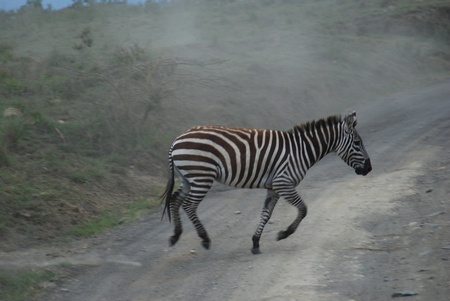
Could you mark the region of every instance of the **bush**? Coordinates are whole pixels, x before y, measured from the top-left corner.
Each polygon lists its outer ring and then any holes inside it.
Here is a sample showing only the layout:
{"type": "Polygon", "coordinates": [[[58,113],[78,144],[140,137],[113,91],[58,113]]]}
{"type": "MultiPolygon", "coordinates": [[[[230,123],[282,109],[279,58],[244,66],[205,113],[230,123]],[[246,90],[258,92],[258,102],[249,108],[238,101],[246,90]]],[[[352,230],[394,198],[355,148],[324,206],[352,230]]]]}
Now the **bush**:
{"type": "Polygon", "coordinates": [[[134,42],[133,46],[123,47],[119,47],[113,52],[111,62],[112,66],[128,65],[140,62],[148,61],[150,58],[145,49],[138,44],[134,42]]]}
{"type": "Polygon", "coordinates": [[[0,69],[0,95],[7,97],[15,96],[23,94],[26,90],[26,86],[22,82],[15,78],[7,71],[3,69],[0,69]]]}
{"type": "Polygon", "coordinates": [[[14,56],[13,55],[13,50],[12,46],[5,44],[0,44],[0,63],[5,63],[13,60],[14,56]]]}
{"type": "Polygon", "coordinates": [[[7,152],[6,145],[5,146],[4,142],[0,142],[0,168],[10,166],[11,162],[7,152]]]}
{"type": "Polygon", "coordinates": [[[29,130],[26,123],[21,118],[13,117],[4,118],[0,124],[0,141],[2,141],[3,147],[5,149],[17,149],[19,141],[29,133],[29,130]]]}

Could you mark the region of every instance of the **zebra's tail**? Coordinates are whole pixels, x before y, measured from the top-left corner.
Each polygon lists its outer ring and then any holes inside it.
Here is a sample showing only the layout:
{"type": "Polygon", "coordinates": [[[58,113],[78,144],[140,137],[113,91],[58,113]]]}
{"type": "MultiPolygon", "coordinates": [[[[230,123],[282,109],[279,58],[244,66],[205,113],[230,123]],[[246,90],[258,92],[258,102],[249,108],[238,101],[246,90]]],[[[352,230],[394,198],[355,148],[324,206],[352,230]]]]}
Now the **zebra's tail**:
{"type": "Polygon", "coordinates": [[[166,211],[170,223],[171,219],[170,204],[174,187],[175,180],[174,179],[174,174],[173,159],[171,154],[171,150],[170,149],[169,156],[169,171],[168,180],[165,191],[164,192],[161,197],[161,205],[164,200],[165,200],[165,204],[163,212],[161,217],[161,221],[166,213],[166,211]]]}

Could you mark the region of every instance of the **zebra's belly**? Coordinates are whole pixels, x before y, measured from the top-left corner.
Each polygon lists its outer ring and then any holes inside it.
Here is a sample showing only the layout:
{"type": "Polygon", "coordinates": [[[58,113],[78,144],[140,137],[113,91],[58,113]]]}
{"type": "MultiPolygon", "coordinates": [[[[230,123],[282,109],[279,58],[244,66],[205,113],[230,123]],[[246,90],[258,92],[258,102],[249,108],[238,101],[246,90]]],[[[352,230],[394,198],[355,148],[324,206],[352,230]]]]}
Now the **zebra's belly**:
{"type": "Polygon", "coordinates": [[[223,172],[220,172],[218,176],[218,177],[215,178],[215,181],[228,186],[239,188],[252,188],[271,189],[272,185],[272,182],[269,176],[264,176],[259,178],[255,178],[247,177],[248,178],[240,177],[242,178],[236,177],[230,177],[226,178],[223,172]]]}

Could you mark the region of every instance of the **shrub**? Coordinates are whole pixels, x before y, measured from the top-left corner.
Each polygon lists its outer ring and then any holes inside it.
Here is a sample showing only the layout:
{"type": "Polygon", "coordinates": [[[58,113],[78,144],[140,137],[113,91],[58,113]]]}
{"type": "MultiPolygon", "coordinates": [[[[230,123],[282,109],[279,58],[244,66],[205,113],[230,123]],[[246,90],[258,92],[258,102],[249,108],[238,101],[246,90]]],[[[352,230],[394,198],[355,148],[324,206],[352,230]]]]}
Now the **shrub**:
{"type": "Polygon", "coordinates": [[[2,95],[6,97],[9,97],[23,94],[26,90],[26,86],[22,82],[15,78],[7,71],[3,69],[0,69],[0,95],[2,95]]]}
{"type": "Polygon", "coordinates": [[[3,148],[6,150],[6,148],[11,149],[16,149],[18,145],[19,140],[26,136],[28,134],[29,130],[26,123],[21,119],[14,117],[9,118],[4,118],[2,123],[0,123],[0,141],[2,141],[3,148]]]}
{"type": "Polygon", "coordinates": [[[5,63],[13,60],[14,56],[13,55],[13,50],[12,46],[5,44],[0,44],[0,63],[5,63]]]}
{"type": "Polygon", "coordinates": [[[116,48],[112,55],[111,64],[114,66],[125,65],[129,65],[138,62],[149,61],[149,56],[146,52],[146,50],[137,43],[134,43],[133,46],[124,47],[120,47],[116,48]]]}
{"type": "Polygon", "coordinates": [[[10,166],[11,162],[7,152],[6,146],[2,140],[0,143],[0,168],[10,166]]]}

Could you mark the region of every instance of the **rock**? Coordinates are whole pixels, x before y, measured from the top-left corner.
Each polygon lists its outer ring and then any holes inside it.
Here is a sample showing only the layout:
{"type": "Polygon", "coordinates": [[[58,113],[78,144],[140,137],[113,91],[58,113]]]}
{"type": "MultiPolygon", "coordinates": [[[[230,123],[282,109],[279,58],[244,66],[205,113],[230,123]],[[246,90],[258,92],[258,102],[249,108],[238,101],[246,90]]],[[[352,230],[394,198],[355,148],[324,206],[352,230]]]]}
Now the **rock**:
{"type": "Polygon", "coordinates": [[[191,249],[190,251],[190,255],[191,254],[195,255],[197,253],[195,249],[191,249]]]}
{"type": "Polygon", "coordinates": [[[240,212],[242,211],[237,210],[236,212],[235,210],[235,214],[237,214],[237,215],[242,213],[240,212]]]}
{"type": "Polygon", "coordinates": [[[53,105],[57,105],[62,103],[63,102],[62,99],[58,98],[54,98],[56,99],[49,100],[48,103],[53,105]]]}
{"type": "Polygon", "coordinates": [[[421,226],[431,228],[437,228],[441,226],[439,224],[431,223],[423,223],[425,224],[421,224],[421,226]]]}
{"type": "Polygon", "coordinates": [[[27,218],[28,219],[32,217],[32,212],[31,212],[27,210],[22,210],[20,211],[15,213],[14,216],[17,217],[27,218]]]}
{"type": "Polygon", "coordinates": [[[433,217],[441,214],[445,214],[447,212],[443,211],[437,211],[439,212],[434,212],[430,214],[426,215],[426,217],[433,217]]]}
{"type": "Polygon", "coordinates": [[[38,285],[40,288],[47,289],[52,289],[56,287],[56,284],[54,282],[46,281],[38,285]]]}
{"type": "Polygon", "coordinates": [[[414,296],[419,294],[413,291],[408,290],[404,290],[404,291],[397,292],[392,294],[392,298],[399,297],[414,296]]]}
{"type": "Polygon", "coordinates": [[[5,109],[3,113],[3,117],[19,117],[23,115],[21,111],[18,109],[13,107],[9,107],[5,109]]]}
{"type": "Polygon", "coordinates": [[[429,248],[425,250],[418,254],[420,256],[425,256],[433,253],[433,250],[429,248]]]}

